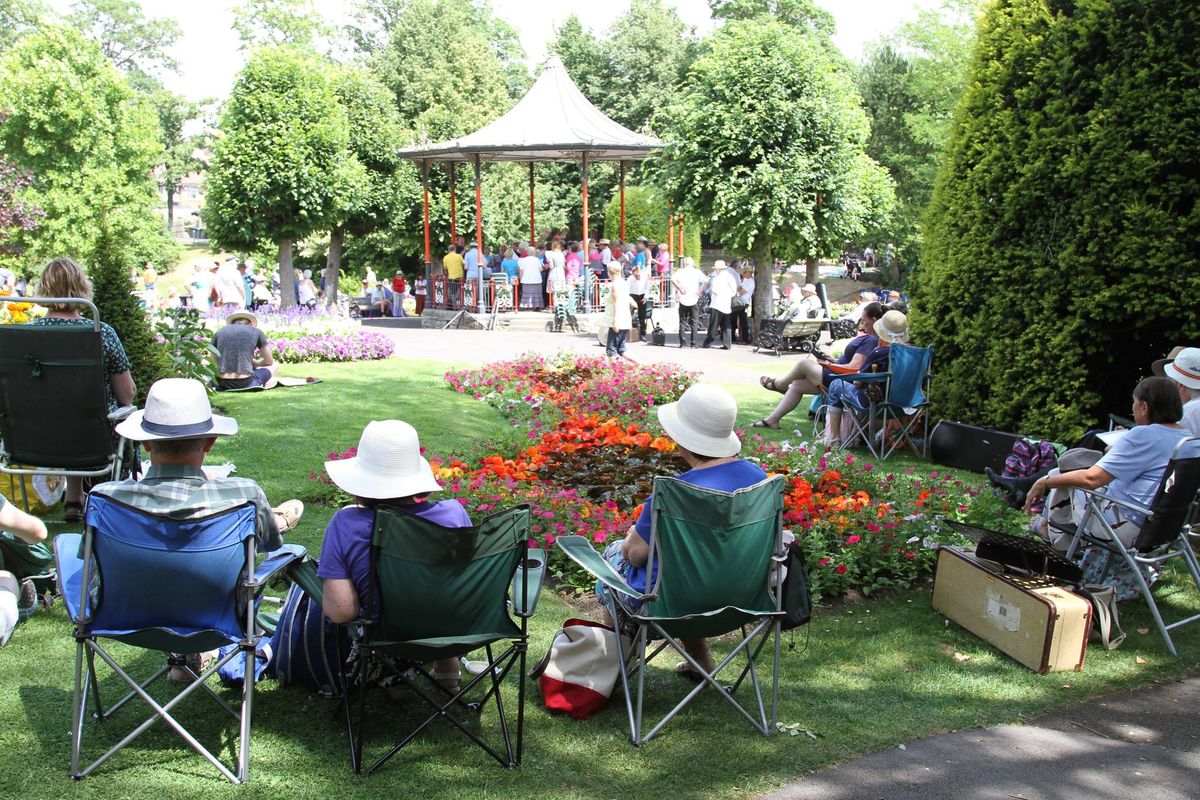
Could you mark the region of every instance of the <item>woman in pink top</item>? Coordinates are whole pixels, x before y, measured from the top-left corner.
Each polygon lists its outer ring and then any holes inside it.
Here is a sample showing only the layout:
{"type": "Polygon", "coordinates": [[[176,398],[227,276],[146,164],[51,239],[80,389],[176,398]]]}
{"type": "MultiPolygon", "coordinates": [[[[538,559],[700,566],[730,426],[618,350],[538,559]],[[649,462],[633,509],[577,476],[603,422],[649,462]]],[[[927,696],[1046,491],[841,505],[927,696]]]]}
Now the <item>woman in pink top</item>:
{"type": "Polygon", "coordinates": [[[665,243],[659,245],[658,253],[656,259],[658,268],[656,273],[661,276],[669,276],[671,271],[671,255],[668,247],[665,243]]]}
{"type": "Polygon", "coordinates": [[[567,284],[572,287],[577,283],[582,269],[582,261],[580,253],[580,246],[578,242],[571,242],[569,248],[568,252],[565,257],[565,273],[567,284]]]}

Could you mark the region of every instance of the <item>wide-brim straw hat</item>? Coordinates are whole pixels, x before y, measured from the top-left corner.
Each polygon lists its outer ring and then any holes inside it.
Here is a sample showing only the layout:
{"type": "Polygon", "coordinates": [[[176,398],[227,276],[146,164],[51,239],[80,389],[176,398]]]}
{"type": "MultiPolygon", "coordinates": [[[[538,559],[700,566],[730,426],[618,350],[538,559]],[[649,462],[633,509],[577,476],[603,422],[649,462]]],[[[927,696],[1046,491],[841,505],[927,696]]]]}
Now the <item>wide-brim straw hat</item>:
{"type": "Polygon", "coordinates": [[[1172,361],[1164,366],[1165,376],[1187,388],[1195,390],[1200,389],[1200,348],[1188,347],[1177,353],[1172,361]]]}
{"type": "Polygon", "coordinates": [[[1165,358],[1156,360],[1151,363],[1151,373],[1160,377],[1166,377],[1165,367],[1177,358],[1186,348],[1182,346],[1175,346],[1165,358]]]}
{"type": "Polygon", "coordinates": [[[890,310],[874,323],[874,331],[881,341],[905,343],[908,341],[907,320],[906,315],[896,310],[890,310]]]}
{"type": "Polygon", "coordinates": [[[658,418],[667,435],[682,447],[698,455],[713,457],[726,457],[738,454],[741,448],[741,442],[733,432],[737,414],[736,400],[725,389],[709,384],[695,384],[684,392],[678,401],[659,406],[657,410],[658,418]]]}
{"type": "Polygon", "coordinates": [[[805,283],[801,288],[801,293],[806,293],[817,294],[816,286],[810,283],[805,283]]]}
{"type": "Polygon", "coordinates": [[[232,324],[241,320],[248,320],[252,326],[257,326],[258,322],[256,315],[248,311],[236,311],[226,316],[226,323],[232,324]]]}
{"type": "Polygon", "coordinates": [[[610,245],[611,241],[607,238],[603,238],[598,241],[598,244],[603,245],[610,245]]]}
{"type": "Polygon", "coordinates": [[[400,420],[370,421],[361,435],[356,455],[350,458],[325,462],[325,469],[331,479],[339,488],[356,497],[375,499],[403,498],[435,492],[441,488],[434,476],[428,461],[422,457],[418,434],[412,426],[400,420]]]}
{"type": "Polygon", "coordinates": [[[213,414],[204,384],[194,379],[170,378],[154,382],[147,395],[145,408],[134,412],[116,427],[117,434],[133,441],[156,441],[204,438],[237,434],[238,424],[233,418],[213,414]]]}

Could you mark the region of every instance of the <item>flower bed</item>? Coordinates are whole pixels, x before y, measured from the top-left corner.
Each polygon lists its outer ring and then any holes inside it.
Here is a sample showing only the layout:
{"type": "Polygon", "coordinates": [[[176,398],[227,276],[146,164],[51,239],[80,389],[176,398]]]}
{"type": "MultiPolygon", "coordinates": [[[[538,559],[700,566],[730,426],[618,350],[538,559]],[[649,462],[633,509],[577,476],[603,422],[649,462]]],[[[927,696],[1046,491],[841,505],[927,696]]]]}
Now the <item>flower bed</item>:
{"type": "Polygon", "coordinates": [[[315,362],[333,362],[387,359],[395,352],[394,342],[384,334],[370,331],[353,331],[347,334],[306,334],[293,339],[269,337],[269,343],[277,359],[284,363],[315,362]]]}

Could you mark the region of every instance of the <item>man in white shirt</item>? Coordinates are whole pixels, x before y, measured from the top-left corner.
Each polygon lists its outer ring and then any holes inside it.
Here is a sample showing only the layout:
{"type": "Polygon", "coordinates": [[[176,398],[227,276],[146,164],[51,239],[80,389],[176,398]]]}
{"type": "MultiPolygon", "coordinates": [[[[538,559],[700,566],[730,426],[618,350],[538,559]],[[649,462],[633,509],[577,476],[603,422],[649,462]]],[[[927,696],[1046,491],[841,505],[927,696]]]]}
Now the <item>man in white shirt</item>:
{"type": "Polygon", "coordinates": [[[1181,350],[1176,354],[1174,359],[1163,366],[1163,374],[1174,382],[1183,403],[1183,415],[1180,423],[1194,436],[1200,437],[1200,348],[1188,347],[1181,350]]]}
{"type": "Polygon", "coordinates": [[[732,326],[731,322],[732,300],[739,288],[739,279],[736,273],[728,267],[724,260],[717,260],[710,275],[709,287],[710,297],[710,321],[707,335],[701,347],[708,348],[719,334],[722,339],[722,349],[730,350],[732,343],[732,326]]]}
{"type": "Polygon", "coordinates": [[[601,256],[600,260],[602,264],[607,265],[613,261],[613,255],[611,247],[611,241],[607,238],[603,238],[598,241],[601,248],[600,254],[601,256]]]}
{"type": "Polygon", "coordinates": [[[672,275],[671,280],[676,292],[678,305],[679,327],[679,348],[684,347],[684,335],[686,329],[690,335],[690,347],[696,348],[696,331],[699,319],[698,304],[705,281],[705,277],[701,271],[696,268],[692,257],[684,257],[683,266],[672,275]]]}
{"type": "Polygon", "coordinates": [[[795,316],[801,319],[806,319],[824,316],[824,308],[813,284],[807,282],[800,290],[800,299],[795,304],[797,311],[795,316]]]}

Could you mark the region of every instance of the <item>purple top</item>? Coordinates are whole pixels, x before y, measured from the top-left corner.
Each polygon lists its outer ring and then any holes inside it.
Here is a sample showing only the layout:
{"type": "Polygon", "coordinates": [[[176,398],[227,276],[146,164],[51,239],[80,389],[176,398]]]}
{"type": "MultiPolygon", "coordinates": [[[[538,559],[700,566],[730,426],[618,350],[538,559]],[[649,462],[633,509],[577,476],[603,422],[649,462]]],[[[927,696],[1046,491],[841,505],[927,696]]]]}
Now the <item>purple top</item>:
{"type": "MultiPolygon", "coordinates": [[[[360,601],[360,612],[365,616],[372,617],[378,614],[371,579],[370,553],[374,514],[374,509],[358,506],[348,506],[337,511],[328,523],[323,541],[317,574],[321,579],[348,579],[353,582],[360,601]]],[[[447,528],[471,527],[472,521],[464,508],[456,499],[433,502],[427,500],[405,506],[406,511],[447,528]]]]}
{"type": "MultiPolygon", "coordinates": [[[[834,363],[842,365],[848,364],[860,351],[866,354],[871,354],[878,346],[879,342],[878,337],[873,334],[861,334],[848,343],[841,357],[834,363]]],[[[822,384],[828,387],[832,380],[842,376],[827,368],[822,368],[822,384]]]]}

